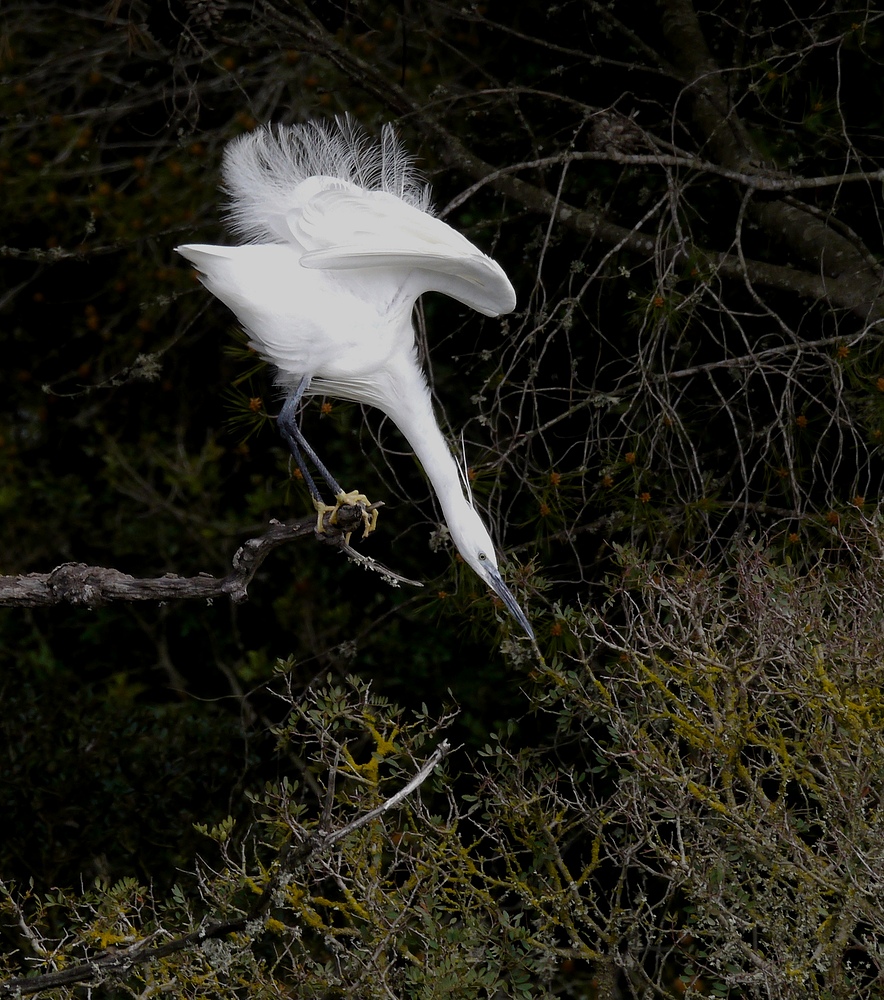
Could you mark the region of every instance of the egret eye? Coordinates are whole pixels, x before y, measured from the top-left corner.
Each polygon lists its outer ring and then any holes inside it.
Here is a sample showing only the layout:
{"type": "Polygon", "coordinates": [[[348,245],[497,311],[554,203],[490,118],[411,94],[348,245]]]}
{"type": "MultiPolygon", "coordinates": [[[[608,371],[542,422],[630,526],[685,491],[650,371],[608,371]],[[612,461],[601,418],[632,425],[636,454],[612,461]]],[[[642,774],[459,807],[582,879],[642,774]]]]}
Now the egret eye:
{"type": "Polygon", "coordinates": [[[487,560],[487,556],[484,552],[480,551],[478,554],[478,559],[483,562],[487,560]]]}

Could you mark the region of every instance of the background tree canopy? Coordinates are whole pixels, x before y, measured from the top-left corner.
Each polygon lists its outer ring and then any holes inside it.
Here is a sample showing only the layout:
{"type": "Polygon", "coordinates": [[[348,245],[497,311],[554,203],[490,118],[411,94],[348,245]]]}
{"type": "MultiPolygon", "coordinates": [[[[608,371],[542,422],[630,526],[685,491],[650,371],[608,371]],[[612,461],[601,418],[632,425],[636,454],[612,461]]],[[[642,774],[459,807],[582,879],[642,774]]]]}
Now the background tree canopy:
{"type": "Polygon", "coordinates": [[[884,995],[882,547],[884,16],[873,3],[636,2],[343,4],[333,0],[113,0],[105,7],[7,0],[0,11],[0,328],[4,349],[0,465],[0,628],[4,763],[0,784],[3,994],[357,997],[872,997],[884,995]],[[308,407],[305,431],[340,481],[387,505],[363,552],[424,586],[393,588],[305,535],[273,550],[249,585],[249,601],[164,600],[34,606],[21,576],[76,562],[147,578],[225,576],[240,544],[309,509],[272,422],[279,398],[226,313],[172,251],[181,242],[226,240],[217,176],[224,144],[255,125],[350,112],[372,130],[393,119],[432,185],[437,213],[502,263],[520,296],[513,316],[486,321],[442,296],[425,296],[417,317],[441,420],[467,457],[474,492],[510,561],[510,581],[538,631],[539,659],[446,544],[427,482],[396,431],[378,415],[341,402],[308,407]],[[418,774],[421,788],[373,815],[418,774]]]}

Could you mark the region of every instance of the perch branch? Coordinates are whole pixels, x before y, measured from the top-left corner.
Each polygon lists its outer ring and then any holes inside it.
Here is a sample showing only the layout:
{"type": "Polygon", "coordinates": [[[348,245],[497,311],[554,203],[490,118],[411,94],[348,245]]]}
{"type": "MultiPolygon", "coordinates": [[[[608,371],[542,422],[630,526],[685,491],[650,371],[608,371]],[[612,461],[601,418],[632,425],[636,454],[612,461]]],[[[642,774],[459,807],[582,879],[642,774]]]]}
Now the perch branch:
{"type": "MultiPolygon", "coordinates": [[[[248,599],[247,588],[267,555],[279,546],[315,533],[315,518],[283,522],[272,522],[265,533],[244,542],[232,557],[232,569],[224,578],[202,573],[194,577],[183,577],[173,574],[147,579],[137,578],[115,569],[79,563],[63,563],[48,573],[34,573],[0,577],[0,606],[37,607],[67,603],[75,606],[92,608],[116,601],[162,601],[227,597],[236,604],[248,599]]],[[[346,540],[350,533],[361,529],[363,522],[362,506],[348,505],[338,509],[336,523],[331,524],[327,513],[324,534],[315,537],[345,552],[351,560],[379,574],[390,584],[408,583],[417,586],[421,584],[398,574],[352,549],[346,540]]]]}

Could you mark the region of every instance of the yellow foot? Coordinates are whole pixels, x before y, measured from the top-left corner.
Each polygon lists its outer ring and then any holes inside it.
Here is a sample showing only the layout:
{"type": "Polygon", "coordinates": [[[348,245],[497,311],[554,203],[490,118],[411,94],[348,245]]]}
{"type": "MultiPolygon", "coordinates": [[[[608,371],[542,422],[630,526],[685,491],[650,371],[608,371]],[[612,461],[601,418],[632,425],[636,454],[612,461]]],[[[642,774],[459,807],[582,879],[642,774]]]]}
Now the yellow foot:
{"type": "Polygon", "coordinates": [[[323,521],[325,514],[329,512],[336,513],[339,506],[331,506],[324,503],[321,499],[313,498],[313,504],[317,512],[317,519],[316,530],[318,534],[325,534],[325,527],[323,521]]]}
{"type": "MultiPolygon", "coordinates": [[[[331,523],[336,523],[338,509],[345,505],[362,505],[366,508],[371,506],[369,499],[363,494],[357,491],[352,491],[348,493],[341,493],[336,495],[336,508],[330,519],[331,523]]],[[[363,509],[362,513],[363,525],[363,539],[375,529],[378,517],[378,509],[363,509]]],[[[349,544],[349,532],[344,540],[349,544]]]]}
{"type": "MultiPolygon", "coordinates": [[[[318,499],[314,499],[314,505],[317,511],[317,533],[325,533],[325,528],[323,522],[324,516],[327,512],[331,512],[330,523],[337,524],[337,514],[341,507],[362,505],[366,508],[371,506],[367,496],[357,491],[346,493],[342,492],[335,497],[336,502],[334,506],[327,505],[318,499]]],[[[375,529],[378,517],[378,509],[364,509],[361,511],[364,528],[362,537],[364,538],[375,529]]],[[[349,544],[350,536],[349,531],[345,537],[345,542],[349,544]]]]}

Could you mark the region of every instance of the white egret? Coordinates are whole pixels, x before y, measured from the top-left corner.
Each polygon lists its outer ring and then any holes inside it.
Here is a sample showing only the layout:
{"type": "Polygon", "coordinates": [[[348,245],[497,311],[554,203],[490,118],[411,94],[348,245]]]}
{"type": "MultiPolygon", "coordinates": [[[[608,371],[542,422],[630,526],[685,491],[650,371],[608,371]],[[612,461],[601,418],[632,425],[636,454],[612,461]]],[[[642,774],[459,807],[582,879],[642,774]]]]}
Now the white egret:
{"type": "Polygon", "coordinates": [[[277,422],[302,471],[318,509],[320,529],[325,506],[304,462],[305,453],[334,491],[338,505],[366,499],[359,494],[345,494],[308,445],[294,417],[304,396],[325,395],[377,407],[396,424],[420,461],[436,493],[452,539],[466,563],[485,581],[532,640],[534,635],[526,616],[502,579],[491,536],[473,504],[468,485],[435,419],[427,382],[418,360],[412,314],[416,299],[426,291],[440,291],[492,318],[513,311],[516,301],[513,287],[500,266],[455,230],[431,214],[428,190],[389,123],[374,142],[347,116],[334,121],[261,128],[233,140],[225,150],[222,175],[233,230],[245,243],[236,246],[184,245],[176,249],[195,266],[205,287],[234,312],[258,354],[277,367],[278,379],[289,391],[277,422]]]}

